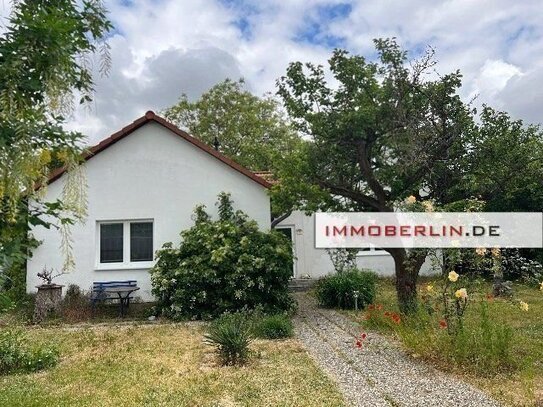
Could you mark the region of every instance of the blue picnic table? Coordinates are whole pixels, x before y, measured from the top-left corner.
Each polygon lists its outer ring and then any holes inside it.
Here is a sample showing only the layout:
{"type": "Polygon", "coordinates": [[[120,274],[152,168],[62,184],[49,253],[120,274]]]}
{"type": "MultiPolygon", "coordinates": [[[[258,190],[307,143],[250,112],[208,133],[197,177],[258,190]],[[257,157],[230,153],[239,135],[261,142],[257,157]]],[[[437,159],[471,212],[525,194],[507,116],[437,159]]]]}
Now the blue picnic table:
{"type": "Polygon", "coordinates": [[[91,299],[94,308],[97,302],[109,300],[119,300],[119,315],[122,319],[126,315],[126,311],[129,306],[132,293],[141,289],[137,285],[137,281],[133,280],[129,280],[125,281],[119,281],[97,282],[93,282],[93,291],[91,299]]]}

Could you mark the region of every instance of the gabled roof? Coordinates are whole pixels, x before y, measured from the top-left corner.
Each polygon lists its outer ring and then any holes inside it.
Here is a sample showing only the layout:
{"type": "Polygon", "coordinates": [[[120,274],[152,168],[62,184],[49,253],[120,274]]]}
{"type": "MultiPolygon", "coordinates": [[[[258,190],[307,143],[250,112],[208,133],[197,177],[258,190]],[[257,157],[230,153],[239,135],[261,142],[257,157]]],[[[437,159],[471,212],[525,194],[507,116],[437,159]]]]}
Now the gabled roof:
{"type": "MultiPolygon", "coordinates": [[[[163,118],[157,115],[152,111],[148,111],[141,117],[91,148],[83,155],[83,159],[87,161],[112,145],[133,133],[136,130],[150,122],[156,123],[166,128],[178,136],[219,160],[233,169],[248,177],[255,182],[266,188],[273,186],[266,180],[247,169],[206,144],[185,132],[163,118]]],[[[62,176],[67,169],[63,167],[52,171],[49,178],[49,183],[53,182],[62,176]]]]}
{"type": "Polygon", "coordinates": [[[269,184],[274,185],[279,184],[279,182],[278,180],[271,171],[257,171],[253,172],[259,177],[262,178],[268,182],[269,184]]]}

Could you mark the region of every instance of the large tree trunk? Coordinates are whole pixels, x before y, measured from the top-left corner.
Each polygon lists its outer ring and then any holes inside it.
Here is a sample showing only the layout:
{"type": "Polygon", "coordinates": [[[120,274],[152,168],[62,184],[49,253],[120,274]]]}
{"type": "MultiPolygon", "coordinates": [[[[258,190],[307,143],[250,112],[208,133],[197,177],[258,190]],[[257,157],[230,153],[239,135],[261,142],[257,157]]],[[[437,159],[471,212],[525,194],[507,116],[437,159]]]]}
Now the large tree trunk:
{"type": "Polygon", "coordinates": [[[417,309],[417,283],[419,272],[426,258],[427,250],[414,250],[409,253],[404,249],[390,249],[386,250],[392,255],[395,263],[396,286],[398,303],[401,313],[408,314],[414,313],[417,309]]]}

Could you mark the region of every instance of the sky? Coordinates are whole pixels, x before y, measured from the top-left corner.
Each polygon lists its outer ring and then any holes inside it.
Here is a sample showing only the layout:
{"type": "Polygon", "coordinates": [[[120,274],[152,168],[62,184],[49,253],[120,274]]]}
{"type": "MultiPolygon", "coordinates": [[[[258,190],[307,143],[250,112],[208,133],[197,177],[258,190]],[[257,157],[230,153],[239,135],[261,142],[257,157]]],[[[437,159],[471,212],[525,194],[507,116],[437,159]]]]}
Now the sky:
{"type": "Polygon", "coordinates": [[[175,103],[183,92],[193,101],[213,85],[227,78],[244,78],[250,91],[258,95],[275,91],[275,80],[284,74],[289,62],[299,61],[325,64],[335,46],[371,59],[375,57],[372,39],[382,37],[397,37],[399,43],[415,58],[429,45],[436,49],[439,73],[445,73],[459,69],[464,75],[461,96],[467,101],[477,95],[476,104],[485,103],[531,123],[543,122],[543,2],[539,0],[394,0],[329,1],[323,0],[104,0],[115,29],[108,38],[113,64],[109,77],[96,76],[95,97],[91,106],[76,109],[67,126],[88,135],[90,145],[95,143],[128,124],[149,110],[157,112],[175,103]]]}

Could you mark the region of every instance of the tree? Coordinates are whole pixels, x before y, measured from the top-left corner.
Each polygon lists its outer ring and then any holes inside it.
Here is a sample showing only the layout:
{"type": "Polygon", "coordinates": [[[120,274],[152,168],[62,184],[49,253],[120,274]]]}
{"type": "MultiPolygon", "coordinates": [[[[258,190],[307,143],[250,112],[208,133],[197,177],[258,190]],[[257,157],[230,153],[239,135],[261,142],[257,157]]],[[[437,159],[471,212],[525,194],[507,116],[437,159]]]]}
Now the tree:
{"type": "Polygon", "coordinates": [[[538,126],[530,125],[526,126],[521,120],[512,120],[507,113],[497,111],[485,105],[480,116],[480,124],[472,135],[469,141],[470,148],[464,160],[466,188],[473,194],[477,194],[486,204],[485,209],[491,211],[541,211],[543,207],[543,133],[538,126]]]}
{"type": "Polygon", "coordinates": [[[299,138],[280,109],[277,101],[268,95],[261,98],[256,96],[245,90],[243,79],[236,82],[228,79],[216,85],[206,92],[195,102],[190,102],[184,93],[178,102],[164,112],[166,118],[178,126],[186,129],[190,133],[210,145],[219,144],[220,151],[237,162],[255,171],[272,170],[282,155],[289,153],[299,145],[299,138]]]}
{"type": "MultiPolygon", "coordinates": [[[[64,229],[70,222],[65,220],[68,213],[81,220],[85,214],[84,198],[85,194],[84,182],[77,170],[81,149],[82,134],[75,132],[68,132],[63,129],[64,115],[72,109],[74,96],[79,94],[81,103],[90,102],[93,93],[92,68],[92,55],[99,53],[100,72],[107,73],[109,66],[108,46],[103,39],[112,27],[106,16],[106,12],[101,0],[89,0],[82,2],[67,0],[28,0],[14,2],[5,32],[0,37],[0,223],[3,229],[0,238],[0,250],[2,254],[0,269],[4,268],[9,260],[26,254],[27,247],[16,235],[21,232],[21,219],[25,221],[28,201],[40,201],[53,162],[60,162],[69,172],[63,198],[56,203],[38,204],[30,217],[36,222],[40,222],[33,216],[47,215],[64,219],[59,227],[64,229]]],[[[66,267],[70,266],[70,259],[68,255],[66,267]]]]}
{"type": "MultiPolygon", "coordinates": [[[[477,197],[483,204],[481,210],[498,212],[511,211],[539,212],[543,209],[543,133],[539,126],[525,125],[521,120],[512,120],[507,113],[497,111],[487,106],[483,106],[478,123],[465,141],[465,153],[455,168],[443,172],[442,177],[449,180],[449,187],[439,190],[440,201],[449,203],[460,200],[467,196],[477,197]]],[[[532,262],[533,258],[543,263],[543,249],[522,249],[519,254],[518,250],[504,250],[496,259],[495,264],[503,256],[503,264],[510,268],[512,264],[518,264],[521,258],[520,253],[527,257],[524,261],[526,272],[531,268],[537,271],[537,263],[532,262]]],[[[494,277],[495,285],[494,290],[497,294],[502,291],[503,271],[511,271],[495,266],[491,268],[495,271],[494,277]]]]}
{"type": "MultiPolygon", "coordinates": [[[[430,194],[438,192],[444,182],[439,177],[442,168],[452,168],[463,154],[464,141],[474,125],[472,110],[462,102],[457,93],[461,83],[461,74],[457,72],[442,76],[433,74],[433,53],[430,49],[420,60],[409,63],[406,54],[393,39],[380,39],[374,41],[379,58],[377,62],[369,62],[362,56],[350,55],[345,50],[335,50],[329,61],[329,70],[338,86],[327,83],[324,67],[296,62],[289,65],[286,75],[278,80],[278,92],[298,129],[307,135],[309,140],[298,157],[279,171],[281,182],[274,190],[279,202],[283,193],[300,196],[296,207],[301,209],[348,210],[390,212],[410,194],[420,198],[420,191],[427,190],[430,194]]],[[[385,250],[394,258],[398,299],[402,312],[411,312],[416,306],[416,285],[418,274],[427,254],[427,250],[419,249],[390,248],[385,250]]]]}

